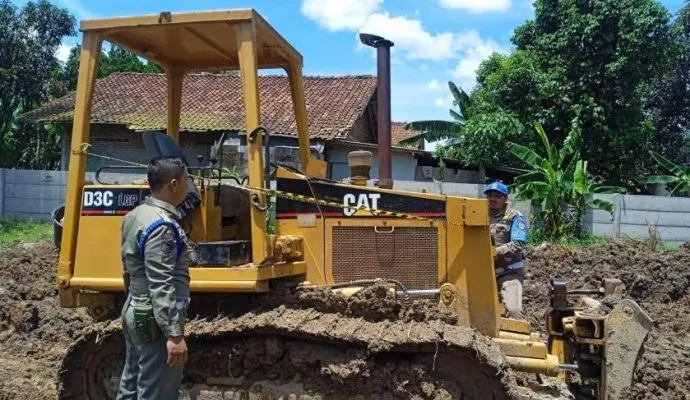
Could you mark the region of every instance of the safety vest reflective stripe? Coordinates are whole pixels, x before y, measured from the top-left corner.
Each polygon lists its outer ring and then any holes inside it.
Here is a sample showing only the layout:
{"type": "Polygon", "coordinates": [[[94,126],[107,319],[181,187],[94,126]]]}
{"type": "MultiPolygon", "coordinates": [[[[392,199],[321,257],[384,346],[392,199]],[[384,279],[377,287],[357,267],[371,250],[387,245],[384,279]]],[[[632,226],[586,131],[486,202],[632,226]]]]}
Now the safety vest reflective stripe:
{"type": "Polygon", "coordinates": [[[140,252],[140,256],[142,260],[145,258],[145,249],[146,243],[149,237],[154,231],[160,227],[165,225],[170,226],[173,230],[175,236],[177,251],[177,259],[181,256],[184,249],[185,244],[180,235],[179,231],[179,227],[176,223],[172,222],[166,221],[161,218],[155,221],[149,225],[143,230],[142,234],[138,237],[137,242],[140,252]]]}

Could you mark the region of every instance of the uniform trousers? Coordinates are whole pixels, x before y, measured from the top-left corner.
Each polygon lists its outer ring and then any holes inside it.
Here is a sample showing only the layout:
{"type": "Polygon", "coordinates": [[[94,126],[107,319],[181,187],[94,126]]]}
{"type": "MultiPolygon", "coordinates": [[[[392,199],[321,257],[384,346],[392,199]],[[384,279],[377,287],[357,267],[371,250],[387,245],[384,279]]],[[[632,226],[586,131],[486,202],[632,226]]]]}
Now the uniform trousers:
{"type": "Polygon", "coordinates": [[[510,272],[497,278],[497,281],[501,299],[504,306],[505,307],[506,317],[521,320],[526,320],[526,316],[523,312],[522,302],[523,288],[523,282],[524,274],[522,270],[517,270],[514,272],[510,272]]]}
{"type": "Polygon", "coordinates": [[[167,338],[162,335],[159,339],[152,341],[145,341],[140,339],[135,330],[134,313],[130,298],[128,298],[123,307],[121,316],[126,345],[126,359],[119,386],[116,400],[178,400],[183,372],[183,366],[170,367],[167,362],[167,338]]]}

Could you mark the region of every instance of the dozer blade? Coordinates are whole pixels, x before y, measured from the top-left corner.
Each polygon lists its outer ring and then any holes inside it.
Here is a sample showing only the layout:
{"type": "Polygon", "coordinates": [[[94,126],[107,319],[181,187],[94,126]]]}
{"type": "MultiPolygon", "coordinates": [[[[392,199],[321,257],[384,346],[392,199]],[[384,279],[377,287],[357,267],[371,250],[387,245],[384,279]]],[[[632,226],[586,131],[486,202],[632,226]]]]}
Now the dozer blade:
{"type": "Polygon", "coordinates": [[[653,321],[637,303],[627,298],[619,302],[606,319],[605,326],[605,338],[606,342],[605,355],[606,361],[602,369],[602,398],[608,400],[622,399],[622,391],[631,386],[638,356],[644,342],[653,325],[653,321]]]}

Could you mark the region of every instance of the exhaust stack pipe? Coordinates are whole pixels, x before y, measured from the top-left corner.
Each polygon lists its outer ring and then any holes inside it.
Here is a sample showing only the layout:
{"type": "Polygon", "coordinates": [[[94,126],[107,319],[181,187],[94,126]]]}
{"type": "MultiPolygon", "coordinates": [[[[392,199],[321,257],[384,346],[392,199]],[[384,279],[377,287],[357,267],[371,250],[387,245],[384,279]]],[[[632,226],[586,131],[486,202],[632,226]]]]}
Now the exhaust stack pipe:
{"type": "Polygon", "coordinates": [[[390,67],[390,49],[395,43],[382,37],[370,34],[360,33],[359,37],[363,44],[377,49],[377,73],[378,77],[377,100],[377,119],[378,141],[379,174],[378,187],[389,189],[393,188],[392,171],[391,148],[391,90],[390,67]]]}

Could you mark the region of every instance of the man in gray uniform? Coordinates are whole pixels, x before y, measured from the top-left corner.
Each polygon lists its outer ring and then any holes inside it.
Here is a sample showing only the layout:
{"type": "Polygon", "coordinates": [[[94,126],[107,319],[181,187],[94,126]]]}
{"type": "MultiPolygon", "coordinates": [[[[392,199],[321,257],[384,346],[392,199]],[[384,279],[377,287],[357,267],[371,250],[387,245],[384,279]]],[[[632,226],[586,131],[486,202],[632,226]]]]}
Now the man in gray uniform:
{"type": "Polygon", "coordinates": [[[148,183],[153,194],[124,217],[122,228],[122,257],[124,266],[125,288],[129,293],[122,310],[122,322],[126,345],[126,361],[116,399],[121,400],[170,400],[178,398],[184,364],[187,358],[187,347],[184,338],[184,328],[187,308],[189,304],[189,277],[186,235],[178,223],[180,215],[176,208],[186,197],[189,177],[184,164],[179,158],[159,157],[151,161],[148,167],[148,183]]]}
{"type": "Polygon", "coordinates": [[[491,233],[496,251],[494,262],[497,282],[507,317],[515,319],[526,320],[525,315],[522,310],[523,281],[524,277],[523,258],[524,245],[527,241],[527,226],[524,216],[518,211],[507,206],[508,192],[507,186],[500,182],[495,182],[486,186],[484,193],[489,201],[490,221],[491,233]]]}

